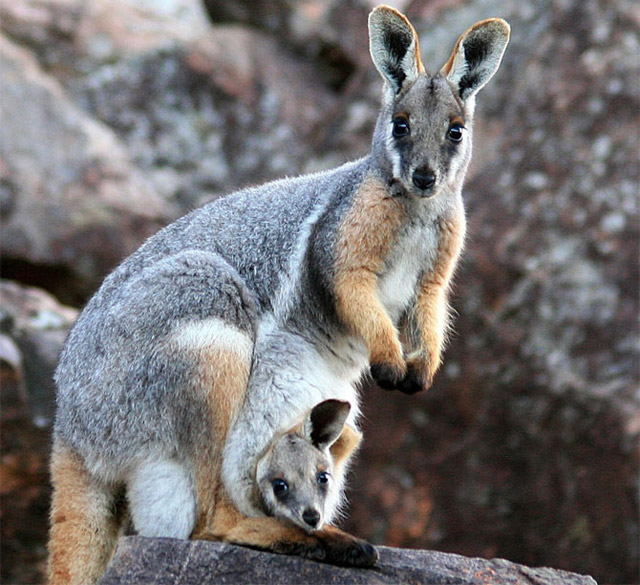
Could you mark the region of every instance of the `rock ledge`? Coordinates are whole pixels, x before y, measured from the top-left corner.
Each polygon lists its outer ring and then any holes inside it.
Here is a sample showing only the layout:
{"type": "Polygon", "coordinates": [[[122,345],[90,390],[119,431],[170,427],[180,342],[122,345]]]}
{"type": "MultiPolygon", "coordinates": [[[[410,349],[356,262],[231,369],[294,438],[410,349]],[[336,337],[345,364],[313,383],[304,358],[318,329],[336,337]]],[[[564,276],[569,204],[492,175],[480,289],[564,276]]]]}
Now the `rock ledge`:
{"type": "Polygon", "coordinates": [[[368,585],[388,584],[417,585],[445,584],[466,585],[598,585],[591,577],[547,568],[531,568],[500,559],[487,560],[431,551],[379,547],[380,559],[378,566],[370,570],[342,568],[306,560],[301,558],[277,555],[222,543],[139,537],[123,537],[99,585],[136,584],[173,585],[245,584],[256,585],[301,584],[310,585],[331,584],[368,585]]]}

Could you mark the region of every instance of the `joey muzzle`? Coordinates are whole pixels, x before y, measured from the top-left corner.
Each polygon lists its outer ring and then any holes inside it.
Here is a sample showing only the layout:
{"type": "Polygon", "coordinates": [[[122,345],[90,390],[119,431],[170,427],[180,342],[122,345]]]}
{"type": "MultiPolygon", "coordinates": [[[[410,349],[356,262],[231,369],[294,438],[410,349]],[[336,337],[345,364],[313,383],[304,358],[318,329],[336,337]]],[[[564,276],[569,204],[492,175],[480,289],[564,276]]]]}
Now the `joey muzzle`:
{"type": "Polygon", "coordinates": [[[312,528],[316,528],[320,521],[320,514],[317,510],[309,508],[303,512],[302,519],[303,517],[304,522],[312,528]]]}

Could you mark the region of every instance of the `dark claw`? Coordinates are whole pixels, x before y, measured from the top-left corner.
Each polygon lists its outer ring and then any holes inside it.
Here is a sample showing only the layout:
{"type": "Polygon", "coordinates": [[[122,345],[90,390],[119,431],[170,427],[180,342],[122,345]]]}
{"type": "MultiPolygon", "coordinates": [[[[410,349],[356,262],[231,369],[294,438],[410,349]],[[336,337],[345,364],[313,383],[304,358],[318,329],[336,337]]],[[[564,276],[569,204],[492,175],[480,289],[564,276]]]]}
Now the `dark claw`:
{"type": "Polygon", "coordinates": [[[364,541],[355,540],[347,543],[342,543],[336,546],[329,546],[327,549],[327,556],[323,561],[340,566],[365,568],[374,566],[377,562],[379,558],[378,551],[370,544],[364,541]]]}
{"type": "Polygon", "coordinates": [[[365,542],[363,547],[364,551],[364,555],[363,559],[366,563],[360,566],[374,566],[379,559],[379,554],[377,550],[374,546],[370,544],[365,542]]]}
{"type": "Polygon", "coordinates": [[[370,367],[370,373],[373,378],[380,387],[386,390],[395,390],[400,382],[402,378],[398,375],[397,370],[385,364],[372,364],[370,367]]]}
{"type": "Polygon", "coordinates": [[[417,368],[409,366],[407,373],[404,378],[400,381],[396,387],[396,389],[403,393],[411,395],[427,389],[432,385],[432,379],[426,379],[421,372],[419,372],[417,368]]]}

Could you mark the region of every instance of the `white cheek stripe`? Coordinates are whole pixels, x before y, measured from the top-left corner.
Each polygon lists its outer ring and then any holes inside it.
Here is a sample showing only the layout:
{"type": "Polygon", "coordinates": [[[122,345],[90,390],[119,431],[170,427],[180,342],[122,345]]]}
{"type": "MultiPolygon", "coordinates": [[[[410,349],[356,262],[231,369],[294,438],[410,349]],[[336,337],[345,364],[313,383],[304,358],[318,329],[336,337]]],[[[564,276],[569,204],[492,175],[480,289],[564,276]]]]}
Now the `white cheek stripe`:
{"type": "Polygon", "coordinates": [[[393,125],[389,124],[388,135],[386,144],[387,148],[387,152],[392,163],[393,173],[393,178],[401,179],[401,158],[398,152],[395,147],[395,139],[392,133],[392,126],[393,125]]]}

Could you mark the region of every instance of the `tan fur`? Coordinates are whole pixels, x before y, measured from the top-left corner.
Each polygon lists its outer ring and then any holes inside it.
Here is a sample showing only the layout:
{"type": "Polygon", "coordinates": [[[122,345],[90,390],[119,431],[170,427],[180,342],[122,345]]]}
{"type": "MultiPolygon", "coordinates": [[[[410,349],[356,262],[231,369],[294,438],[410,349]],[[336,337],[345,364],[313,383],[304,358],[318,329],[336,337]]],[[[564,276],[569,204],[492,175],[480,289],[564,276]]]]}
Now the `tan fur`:
{"type": "Polygon", "coordinates": [[[426,386],[430,385],[433,378],[440,365],[448,323],[448,312],[447,293],[463,244],[466,227],[466,222],[463,209],[459,208],[455,216],[449,220],[441,220],[440,227],[442,238],[438,256],[432,270],[422,280],[414,311],[414,315],[420,337],[420,350],[408,358],[407,367],[413,370],[426,386]]]}
{"type": "Polygon", "coordinates": [[[362,439],[362,434],[363,433],[346,424],[340,436],[334,444],[330,448],[330,453],[333,459],[334,465],[336,469],[339,469],[348,462],[350,458],[358,448],[362,439]]]}
{"type": "Polygon", "coordinates": [[[282,554],[294,554],[318,560],[328,560],[341,564],[351,554],[354,544],[365,544],[364,542],[332,526],[325,526],[320,530],[310,534],[291,524],[272,517],[254,517],[248,518],[239,513],[221,487],[218,491],[215,518],[209,532],[201,533],[196,538],[220,541],[267,550],[282,554]]]}
{"type": "Polygon", "coordinates": [[[51,512],[51,527],[49,547],[49,585],[78,585],[97,581],[110,557],[114,549],[119,529],[119,520],[114,509],[116,496],[103,487],[96,484],[87,471],[80,458],[63,445],[55,444],[52,456],[51,474],[54,491],[51,512]]]}
{"type": "Polygon", "coordinates": [[[369,176],[356,194],[351,208],[347,213],[338,231],[336,247],[336,271],[335,290],[337,311],[342,321],[356,334],[362,337],[369,351],[371,364],[387,364],[393,367],[397,376],[401,378],[405,371],[402,347],[396,329],[377,296],[377,281],[385,258],[394,242],[397,231],[404,219],[405,212],[400,201],[389,196],[386,186],[378,180],[369,176]]]}
{"type": "Polygon", "coordinates": [[[214,519],[208,533],[201,533],[198,538],[210,540],[218,540],[241,545],[252,546],[286,554],[291,554],[297,552],[294,548],[306,546],[313,548],[316,546],[314,539],[306,533],[293,525],[271,517],[245,517],[238,511],[224,492],[222,488],[217,490],[218,500],[214,519]]]}
{"type": "Polygon", "coordinates": [[[225,438],[240,406],[243,401],[248,383],[250,368],[250,357],[229,349],[201,350],[198,360],[197,375],[199,379],[198,387],[206,390],[205,400],[210,413],[210,440],[204,437],[196,449],[195,471],[197,502],[197,518],[194,533],[206,531],[213,521],[216,504],[215,498],[216,490],[216,483],[219,479],[225,438]]]}

